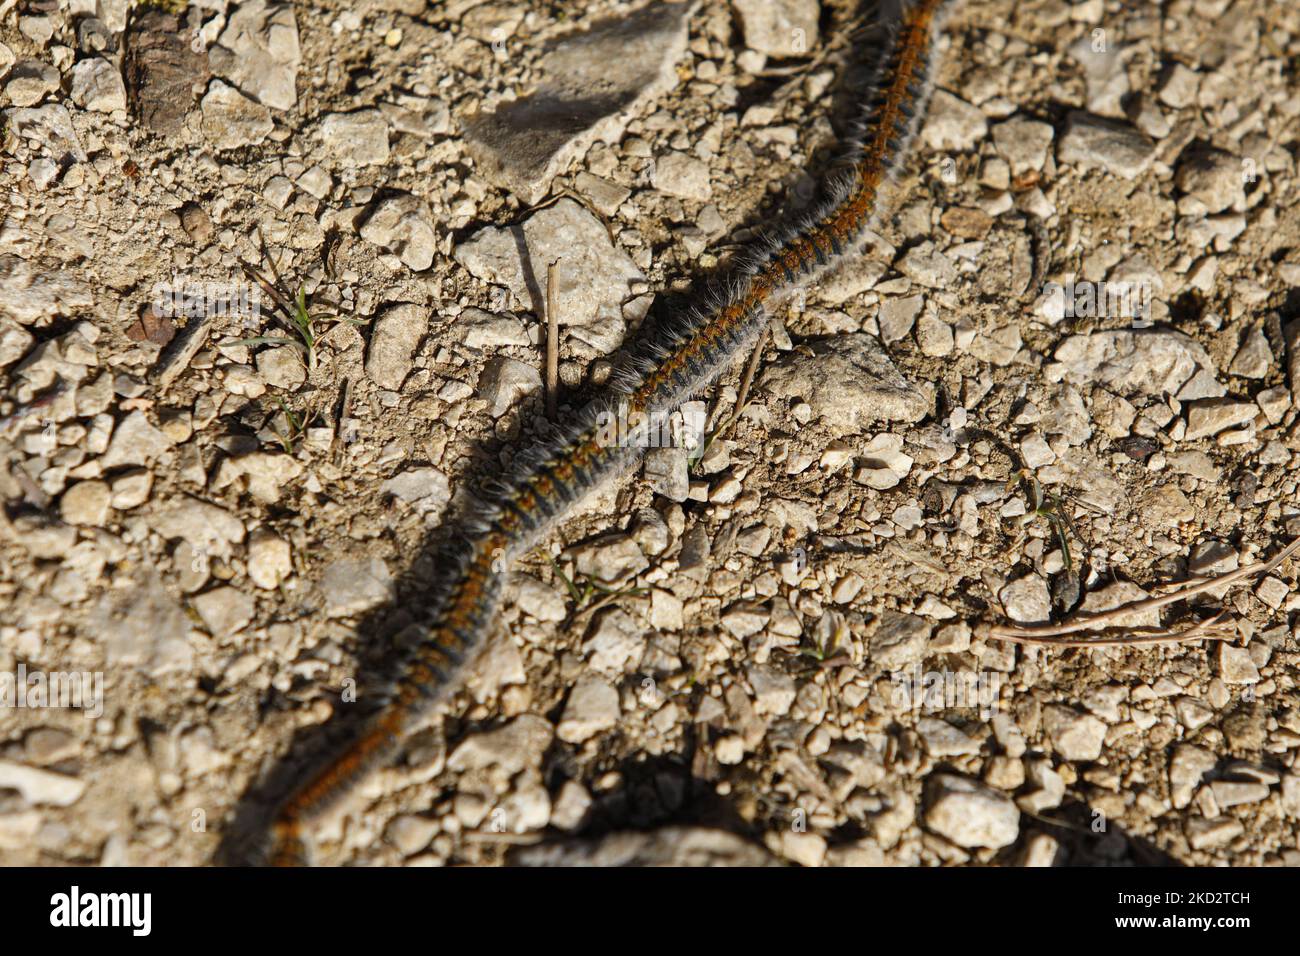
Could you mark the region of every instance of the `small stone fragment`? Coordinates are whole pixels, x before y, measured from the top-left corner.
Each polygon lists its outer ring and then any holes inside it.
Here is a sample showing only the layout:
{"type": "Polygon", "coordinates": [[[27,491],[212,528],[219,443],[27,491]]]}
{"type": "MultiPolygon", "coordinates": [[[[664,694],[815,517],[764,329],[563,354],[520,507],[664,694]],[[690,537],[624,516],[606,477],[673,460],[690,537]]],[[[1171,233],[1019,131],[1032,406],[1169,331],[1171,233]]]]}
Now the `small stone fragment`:
{"type": "Polygon", "coordinates": [[[677,85],[676,63],[686,51],[688,21],[696,4],[649,4],[626,17],[601,20],[586,31],[563,37],[535,64],[542,81],[533,92],[469,121],[465,138],[481,172],[493,182],[515,193],[524,203],[533,204],[545,197],[555,176],[598,141],[618,142],[630,120],[644,105],[677,85]]]}
{"type": "Polygon", "coordinates": [[[580,679],[571,692],[556,730],[557,736],[568,743],[581,744],[602,731],[614,726],[620,714],[618,691],[599,678],[589,676],[580,679]]]}
{"type": "Polygon", "coordinates": [[[1089,714],[1082,714],[1069,707],[1058,705],[1053,705],[1044,709],[1044,726],[1058,754],[1064,759],[1074,761],[1092,761],[1099,759],[1106,732],[1106,725],[1102,720],[1089,714]]]}
{"type": "Polygon", "coordinates": [[[390,306],[374,322],[365,364],[366,373],[371,380],[382,387],[397,391],[411,370],[415,351],[427,330],[428,318],[423,306],[407,303],[390,306]]]}
{"type": "Polygon", "coordinates": [[[1052,125],[1022,117],[1015,117],[994,127],[992,131],[993,139],[999,153],[1008,161],[1013,176],[1021,176],[1028,173],[1041,171],[1046,161],[1047,152],[1054,138],[1052,125]]]}
{"type": "Polygon", "coordinates": [[[230,15],[216,45],[208,52],[212,71],[265,106],[279,110],[290,110],[297,102],[295,83],[300,61],[299,35],[293,4],[261,0],[244,0],[230,15]]]}
{"type": "Polygon", "coordinates": [[[656,188],[669,195],[702,202],[708,200],[712,193],[709,176],[709,168],[704,162],[684,153],[674,151],[656,159],[654,182],[656,188]]]}
{"type": "Polygon", "coordinates": [[[60,501],[60,509],[64,520],[71,524],[91,526],[102,526],[107,519],[110,510],[111,494],[108,485],[101,481],[82,481],[70,487],[63,495],[60,501]]]}
{"type": "Polygon", "coordinates": [[[520,398],[540,391],[542,386],[540,374],[536,368],[513,359],[499,358],[492,361],[483,372],[479,384],[479,394],[488,404],[488,413],[494,418],[498,418],[511,408],[520,398]]]}
{"type": "Polygon", "coordinates": [[[74,66],[72,72],[71,95],[74,102],[88,110],[107,113],[117,110],[125,110],[127,105],[125,84],[117,68],[108,60],[96,57],[81,61],[74,66]]]}
{"type": "Polygon", "coordinates": [[[874,631],[869,638],[870,658],[884,667],[898,669],[917,663],[924,658],[933,626],[931,622],[917,616],[886,610],[879,619],[874,631]]]}
{"type": "Polygon", "coordinates": [[[939,151],[963,152],[970,149],[986,137],[988,129],[987,121],[980,109],[944,90],[936,90],[932,97],[921,132],[921,138],[930,148],[939,151]]]}
{"type": "Polygon", "coordinates": [[[226,586],[217,588],[191,598],[192,604],[214,638],[221,639],[239,632],[251,621],[255,610],[255,603],[252,597],[233,587],[226,586]]]}
{"type": "Polygon", "coordinates": [[[79,800],[87,785],[85,781],[63,774],[27,766],[8,760],[0,760],[0,789],[17,791],[24,803],[31,805],[69,806],[79,800]]]}
{"type": "Polygon", "coordinates": [[[290,545],[269,529],[258,529],[249,536],[247,565],[249,577],[257,587],[269,590],[274,590],[293,573],[290,545]]]}
{"type": "Polygon", "coordinates": [[[1050,619],[1051,599],[1046,581],[1038,574],[1029,574],[1004,586],[999,593],[999,598],[1007,615],[1011,620],[1022,623],[1044,623],[1050,619]]]}
{"type": "Polygon", "coordinates": [[[460,772],[469,772],[496,769],[510,777],[539,765],[555,734],[550,722],[537,715],[525,714],[495,729],[477,732],[467,736],[452,752],[446,761],[449,769],[460,772]]]}
{"type": "Polygon", "coordinates": [[[875,339],[863,333],[853,333],[813,342],[781,357],[768,368],[762,379],[763,386],[773,399],[786,402],[805,401],[836,436],[858,432],[867,424],[877,421],[916,422],[930,412],[931,400],[928,388],[915,386],[904,378],[875,339]]]}
{"type": "Polygon", "coordinates": [[[1194,147],[1185,152],[1179,163],[1174,182],[1181,191],[1201,202],[1208,213],[1218,213],[1245,200],[1243,168],[1241,159],[1221,149],[1194,147]]]}
{"type": "Polygon", "coordinates": [[[425,202],[410,194],[401,193],[396,195],[388,196],[377,203],[360,229],[360,236],[367,241],[394,252],[408,268],[417,272],[424,271],[431,266],[437,246],[435,232],[432,225],[432,216],[425,202]]]}
{"type": "Polygon", "coordinates": [[[19,62],[10,72],[4,88],[11,104],[16,107],[31,107],[41,102],[46,96],[59,88],[60,82],[60,72],[49,64],[33,59],[28,59],[19,62]]]}
{"type": "Polygon", "coordinates": [[[407,467],[383,483],[380,488],[384,493],[389,494],[411,506],[420,514],[436,519],[442,514],[450,500],[450,486],[447,476],[438,469],[431,467],[407,467]]]}
{"type": "Polygon", "coordinates": [[[548,265],[558,260],[555,307],[562,333],[561,348],[574,348],[574,339],[588,346],[587,356],[604,355],[621,343],[626,321],[644,313],[626,314],[620,304],[629,299],[632,285],[646,278],[627,254],[612,244],[604,224],[577,203],[567,198],[528,217],[520,227],[485,227],[457,246],[453,258],[480,279],[509,289],[515,300],[535,315],[544,316],[548,265]]]}
{"type": "Polygon", "coordinates": [[[1067,118],[1066,130],[1058,146],[1057,157],[1059,162],[1066,165],[1076,165],[1083,169],[1097,168],[1127,179],[1134,179],[1148,168],[1156,152],[1156,145],[1146,136],[1127,124],[1105,119],[1074,110],[1067,118]]]}
{"type": "Polygon", "coordinates": [[[926,800],[925,823],[928,828],[960,846],[999,848],[1010,845],[1019,836],[1019,811],[1013,802],[1000,792],[970,779],[952,774],[932,774],[926,781],[926,800]]]}
{"type": "Polygon", "coordinates": [[[213,80],[201,102],[203,134],[220,150],[230,150],[262,142],[273,130],[274,126],[268,109],[245,96],[236,89],[219,80],[213,80]]]}
{"type": "Polygon", "coordinates": [[[740,20],[746,47],[772,57],[784,58],[810,55],[817,43],[820,12],[818,0],[733,0],[732,4],[740,20]]]}
{"type": "Polygon", "coordinates": [[[317,128],[316,135],[324,150],[325,156],[332,160],[335,167],[347,169],[387,163],[390,154],[387,123],[382,113],[376,109],[363,109],[348,113],[330,113],[323,117],[317,128]]]}
{"type": "Polygon", "coordinates": [[[384,561],[377,557],[369,559],[357,558],[346,558],[335,561],[325,568],[318,583],[318,589],[324,601],[326,615],[333,618],[352,617],[371,609],[389,599],[393,588],[393,578],[384,561]]]}

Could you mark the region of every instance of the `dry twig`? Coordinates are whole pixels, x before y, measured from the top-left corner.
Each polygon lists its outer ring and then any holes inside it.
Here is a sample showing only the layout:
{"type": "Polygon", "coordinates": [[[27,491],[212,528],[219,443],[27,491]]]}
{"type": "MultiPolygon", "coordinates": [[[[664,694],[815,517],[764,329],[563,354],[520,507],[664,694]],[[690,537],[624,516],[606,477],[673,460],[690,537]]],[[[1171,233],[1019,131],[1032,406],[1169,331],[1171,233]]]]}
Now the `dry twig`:
{"type": "Polygon", "coordinates": [[[1299,537],[1273,558],[1213,577],[1185,583],[1168,593],[1147,598],[1094,614],[1078,615],[1062,623],[1025,627],[989,626],[984,632],[984,637],[1020,644],[1031,644],[1064,647],[1086,647],[1172,643],[1202,639],[1229,639],[1232,635],[1231,622],[1226,620],[1227,612],[1221,612],[1214,617],[1183,629],[1162,629],[1143,632],[1112,623],[1121,617],[1174,604],[1218,587],[1229,586],[1245,579],[1267,574],[1300,549],[1299,537]],[[1103,624],[1099,636],[1085,638],[1067,638],[1072,634],[1097,629],[1103,624]],[[1109,633],[1119,629],[1121,634],[1109,633]]]}
{"type": "Polygon", "coordinates": [[[547,286],[545,311],[547,324],[546,339],[546,404],[548,417],[552,422],[557,418],[558,387],[558,317],[556,313],[556,303],[558,299],[558,265],[561,260],[557,260],[548,266],[547,286]]]}

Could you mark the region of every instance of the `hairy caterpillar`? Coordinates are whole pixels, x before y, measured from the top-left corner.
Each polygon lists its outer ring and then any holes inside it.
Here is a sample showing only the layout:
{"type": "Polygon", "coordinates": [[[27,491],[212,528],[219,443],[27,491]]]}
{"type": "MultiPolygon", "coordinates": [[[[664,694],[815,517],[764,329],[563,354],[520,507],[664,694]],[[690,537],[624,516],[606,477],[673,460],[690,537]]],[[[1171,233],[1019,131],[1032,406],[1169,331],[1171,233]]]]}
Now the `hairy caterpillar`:
{"type": "Polygon", "coordinates": [[[305,861],[304,825],[341,797],[365,772],[394,755],[406,735],[436,703],[457,686],[460,671],[493,629],[505,569],[596,489],[628,472],[640,459],[644,449],[602,441],[601,415],[619,408],[624,415],[665,415],[715,380],[739,356],[755,345],[772,307],[827,268],[860,249],[864,235],[879,218],[885,188],[904,161],[928,100],[939,13],[947,0],[906,0],[896,3],[880,65],[843,169],[826,183],[826,198],[813,210],[748,251],[728,284],[712,289],[698,307],[669,324],[635,350],[616,375],[610,394],[589,404],[559,436],[516,459],[513,473],[498,481],[487,504],[449,559],[429,634],[406,662],[391,701],[344,751],[307,780],[282,805],[273,824],[273,863],[290,864],[305,861]]]}

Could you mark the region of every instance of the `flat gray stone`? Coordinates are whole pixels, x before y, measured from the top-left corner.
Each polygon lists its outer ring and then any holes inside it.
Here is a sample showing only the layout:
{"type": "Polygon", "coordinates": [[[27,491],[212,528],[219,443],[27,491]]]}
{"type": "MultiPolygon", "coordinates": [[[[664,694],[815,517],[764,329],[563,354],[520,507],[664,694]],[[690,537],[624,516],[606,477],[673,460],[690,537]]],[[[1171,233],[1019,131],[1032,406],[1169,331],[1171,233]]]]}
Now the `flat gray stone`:
{"type": "Polygon", "coordinates": [[[382,247],[396,254],[407,267],[416,272],[424,271],[431,266],[436,249],[436,235],[432,223],[432,215],[426,203],[412,194],[402,193],[382,199],[376,203],[360,230],[361,237],[366,241],[382,247]]]}
{"type": "Polygon", "coordinates": [[[202,119],[201,126],[204,134],[218,150],[230,150],[263,142],[274,128],[269,109],[244,95],[238,90],[220,80],[214,80],[201,101],[202,119]]]}
{"type": "Polygon", "coordinates": [[[1085,35],[1071,45],[1068,51],[1072,59],[1082,68],[1086,83],[1086,103],[1088,110],[1095,114],[1118,117],[1123,115],[1122,102],[1130,91],[1126,66],[1129,50],[1112,40],[1098,48],[1091,35],[1085,35]]]}
{"type": "Polygon", "coordinates": [[[921,138],[929,147],[937,151],[951,151],[962,152],[970,149],[985,138],[988,132],[987,120],[978,108],[951,93],[944,90],[935,90],[921,132],[921,138]]]}
{"type": "Polygon", "coordinates": [[[617,723],[620,713],[619,696],[614,687],[597,677],[588,676],[579,680],[571,692],[557,728],[559,738],[569,743],[580,744],[617,723]]]}
{"type": "Polygon", "coordinates": [[[254,598],[233,587],[225,586],[216,588],[191,598],[191,602],[211,634],[219,640],[242,630],[252,619],[255,609],[254,598]]]}
{"type": "Polygon", "coordinates": [[[444,511],[450,499],[450,486],[447,476],[434,467],[407,468],[385,481],[381,486],[381,490],[412,506],[418,513],[436,516],[444,511]]]}
{"type": "Polygon", "coordinates": [[[928,753],[933,757],[939,758],[975,754],[980,752],[980,741],[969,736],[957,727],[942,719],[931,717],[922,717],[917,721],[916,730],[924,742],[928,753]]]}
{"type": "Polygon", "coordinates": [[[1127,179],[1135,178],[1148,168],[1156,153],[1156,144],[1148,137],[1127,123],[1109,120],[1079,111],[1072,111],[1067,118],[1066,127],[1058,146],[1057,159],[1061,164],[1077,166],[1084,169],[1097,168],[1127,179]]]}
{"type": "Polygon", "coordinates": [[[495,729],[472,734],[459,743],[449,756],[447,763],[449,769],[460,772],[494,770],[511,777],[526,769],[538,767],[554,737],[554,729],[548,720],[536,715],[525,714],[495,729]]]}
{"type": "Polygon", "coordinates": [[[670,151],[655,160],[654,184],[657,189],[669,195],[700,202],[710,199],[712,191],[708,164],[693,156],[677,151],[670,151]]]}
{"type": "Polygon", "coordinates": [[[104,456],[100,460],[101,467],[106,470],[125,465],[144,465],[164,455],[172,446],[165,434],[151,424],[144,412],[138,410],[131,413],[117,425],[104,456]]]}
{"type": "Polygon", "coordinates": [[[595,357],[613,350],[622,341],[627,321],[641,317],[649,303],[630,303],[632,283],[643,282],[645,277],[627,254],[613,245],[603,224],[580,205],[566,198],[534,214],[518,226],[484,228],[456,247],[453,258],[473,274],[486,282],[508,288],[514,299],[540,319],[545,317],[545,294],[549,266],[558,260],[556,315],[564,334],[560,345],[574,350],[581,357],[595,357]]]}
{"type": "Polygon", "coordinates": [[[326,567],[319,580],[318,589],[324,602],[326,615],[333,618],[352,617],[379,605],[389,599],[394,586],[393,578],[382,558],[349,558],[336,561],[326,567]]]}
{"type": "Polygon", "coordinates": [[[1189,744],[1179,744],[1175,750],[1168,769],[1172,805],[1178,809],[1186,807],[1207,773],[1214,769],[1218,762],[1215,754],[1204,748],[1189,744]]]}
{"type": "Polygon", "coordinates": [[[356,168],[386,163],[390,155],[387,123],[382,112],[376,109],[364,109],[346,113],[330,113],[323,117],[316,128],[316,138],[321,144],[325,156],[335,168],[356,168]]]}
{"type": "Polygon", "coordinates": [[[588,666],[602,673],[615,676],[631,671],[639,664],[645,652],[647,640],[645,628],[639,625],[631,616],[621,609],[613,608],[602,613],[594,622],[584,641],[582,649],[588,657],[588,666]]]}
{"type": "Polygon", "coordinates": [[[42,263],[10,254],[0,254],[0,315],[10,318],[23,325],[30,325],[44,318],[73,313],[76,309],[92,305],[97,298],[87,284],[55,267],[42,268],[42,263]]]}
{"type": "Polygon", "coordinates": [[[1235,402],[1228,400],[1208,400],[1195,403],[1189,408],[1187,414],[1187,428],[1183,438],[1186,442],[1216,435],[1223,431],[1249,422],[1255,418],[1258,413],[1258,406],[1252,402],[1235,402]]]}
{"type": "Polygon", "coordinates": [[[1081,713],[1068,706],[1053,705],[1044,709],[1044,726],[1057,753],[1067,761],[1096,761],[1100,756],[1106,733],[1106,724],[1096,716],[1081,713]]]}
{"type": "Polygon", "coordinates": [[[769,56],[784,58],[806,56],[811,54],[819,39],[820,6],[817,0],[733,0],[732,4],[740,20],[746,47],[769,56]]]}
{"type": "Polygon", "coordinates": [[[1226,151],[1197,145],[1185,151],[1180,158],[1174,182],[1180,190],[1202,203],[1207,213],[1218,213],[1244,202],[1245,198],[1242,159],[1226,151]]]}
{"type": "Polygon", "coordinates": [[[920,662],[925,656],[933,626],[932,622],[918,616],[885,610],[881,615],[876,627],[869,639],[869,651],[871,660],[887,668],[901,668],[920,662]]]}
{"type": "Polygon", "coordinates": [[[30,107],[39,103],[49,94],[57,90],[60,84],[60,72],[48,63],[34,59],[26,59],[17,63],[9,73],[5,85],[5,91],[12,105],[19,107],[30,107]]]}
{"type": "Polygon", "coordinates": [[[932,831],[960,846],[970,848],[984,847],[997,849],[1014,843],[1019,833],[1019,809],[1006,795],[974,780],[952,774],[932,774],[926,781],[926,799],[925,824],[932,831]]]}
{"type": "Polygon", "coordinates": [[[17,137],[36,141],[48,157],[59,164],[69,159],[78,162],[87,162],[87,156],[74,129],[68,109],[61,104],[51,103],[39,107],[6,109],[3,114],[5,129],[17,137]]]}
{"type": "Polygon", "coordinates": [[[1053,358],[1062,365],[1065,379],[1076,385],[1102,385],[1122,395],[1138,394],[1155,396],[1176,395],[1200,372],[1207,372],[1213,381],[1215,364],[1202,346],[1185,334],[1167,329],[1152,328],[1111,330],[1067,337],[1058,347],[1053,358]]]}
{"type": "Polygon", "coordinates": [[[72,69],[71,95],[74,102],[86,109],[98,112],[112,112],[116,110],[125,110],[127,105],[125,84],[117,67],[105,58],[90,58],[77,63],[72,69]]]}
{"type": "Polygon", "coordinates": [[[1041,576],[1031,573],[1004,586],[999,593],[999,598],[1007,615],[1011,620],[1022,623],[1044,623],[1050,618],[1051,599],[1046,582],[1041,576]]]}
{"type": "Polygon", "coordinates": [[[886,343],[892,343],[900,340],[910,334],[924,305],[924,298],[921,294],[904,297],[892,297],[884,300],[880,306],[878,318],[881,339],[886,343]]]}
{"type": "Polygon", "coordinates": [[[268,590],[274,590],[293,574],[292,554],[289,543],[267,528],[260,528],[250,536],[248,546],[247,568],[249,577],[257,587],[268,590]]]}
{"type": "Polygon", "coordinates": [[[225,28],[208,54],[212,72],[220,76],[263,105],[280,110],[291,109],[297,102],[295,83],[301,57],[297,24],[293,6],[288,3],[275,3],[264,0],[244,0],[230,15],[225,28]]]}
{"type": "Polygon", "coordinates": [[[499,315],[473,308],[466,308],[457,319],[460,340],[468,347],[490,350],[505,346],[528,346],[533,342],[523,321],[511,315],[499,315]]]}
{"type": "Polygon", "coordinates": [[[1240,346],[1229,367],[1229,373],[1248,378],[1260,379],[1266,377],[1274,364],[1274,358],[1261,324],[1253,327],[1244,336],[1240,346]]]}
{"type": "Polygon", "coordinates": [[[617,142],[630,121],[648,102],[677,85],[676,65],[686,50],[687,24],[697,3],[651,4],[623,18],[601,20],[589,30],[560,39],[537,64],[542,81],[534,92],[471,121],[466,131],[467,143],[483,175],[529,204],[536,203],[548,193],[553,178],[597,141],[617,142]]]}
{"type": "Polygon", "coordinates": [[[365,365],[367,376],[381,387],[395,391],[399,389],[412,367],[415,352],[427,330],[428,318],[426,309],[420,305],[404,303],[388,307],[373,324],[365,365]]]}
{"type": "Polygon", "coordinates": [[[992,136],[999,153],[1008,161],[1013,175],[1017,176],[1034,171],[1041,171],[1045,163],[1047,154],[1054,137],[1054,130],[1049,124],[1022,116],[1017,116],[993,127],[992,136]]]}
{"type": "Polygon", "coordinates": [[[689,463],[687,450],[683,448],[666,447],[651,449],[647,452],[643,464],[644,476],[652,491],[665,497],[672,501],[681,502],[685,501],[689,494],[689,463]]]}
{"type": "Polygon", "coordinates": [[[929,386],[916,386],[904,378],[874,337],[864,333],[851,333],[813,342],[783,356],[768,368],[762,379],[762,385],[771,399],[788,402],[799,400],[809,403],[817,417],[836,435],[859,432],[871,422],[916,422],[929,413],[932,401],[929,386]]]}
{"type": "Polygon", "coordinates": [[[244,541],[245,531],[243,523],[234,515],[219,506],[188,496],[178,496],[145,517],[150,527],[166,540],[183,539],[194,549],[208,555],[229,558],[232,554],[232,546],[244,541]]]}
{"type": "Polygon", "coordinates": [[[78,778],[6,760],[0,760],[0,789],[16,791],[26,805],[69,806],[77,801],[85,791],[88,783],[78,778]]]}
{"type": "Polygon", "coordinates": [[[89,615],[87,633],[93,633],[102,644],[109,667],[132,666],[154,677],[173,672],[187,672],[192,665],[193,651],[187,639],[192,627],[190,620],[152,570],[142,570],[135,586],[125,591],[115,590],[105,595],[89,615]]]}
{"type": "Polygon", "coordinates": [[[542,386],[540,372],[534,367],[510,358],[497,358],[488,364],[480,377],[479,394],[488,404],[488,413],[494,418],[501,417],[522,397],[540,391],[542,386]]]}

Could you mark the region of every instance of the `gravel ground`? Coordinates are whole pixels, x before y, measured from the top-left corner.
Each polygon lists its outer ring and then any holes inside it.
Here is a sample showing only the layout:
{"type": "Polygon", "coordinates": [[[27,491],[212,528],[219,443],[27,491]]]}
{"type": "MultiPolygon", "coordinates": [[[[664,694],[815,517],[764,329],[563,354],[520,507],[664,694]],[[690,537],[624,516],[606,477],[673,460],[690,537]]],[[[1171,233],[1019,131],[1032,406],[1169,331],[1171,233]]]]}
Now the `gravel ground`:
{"type": "MultiPolygon", "coordinates": [[[[1164,3],[966,0],[948,18],[933,104],[889,217],[867,251],[779,314],[748,403],[700,459],[658,448],[634,481],[609,492],[515,569],[499,635],[452,704],[319,832],[321,862],[363,864],[626,862],[753,864],[1299,864],[1300,796],[1296,563],[1128,626],[1178,626],[1223,609],[1230,640],[1083,649],[1020,647],[988,638],[986,627],[1117,607],[1191,575],[1222,572],[1272,556],[1300,532],[1295,468],[1300,445],[1299,7],[1265,0],[1170,0],[1164,3]]],[[[678,4],[387,0],[134,6],[123,0],[4,0],[0,14],[0,493],[0,859],[7,863],[191,864],[239,859],[281,785],[367,704],[396,649],[416,637],[431,553],[477,480],[505,466],[541,417],[546,269],[556,261],[561,417],[608,377],[612,353],[642,324],[669,315],[757,229],[808,201],[852,110],[857,10],[836,0],[707,0],[678,4]],[[85,674],[81,706],[50,707],[48,689],[85,674]],[[251,265],[286,292],[283,310],[240,265],[251,265]],[[308,335],[285,323],[300,289],[308,335]]],[[[720,424],[736,411],[739,367],[696,409],[720,424]]]]}

